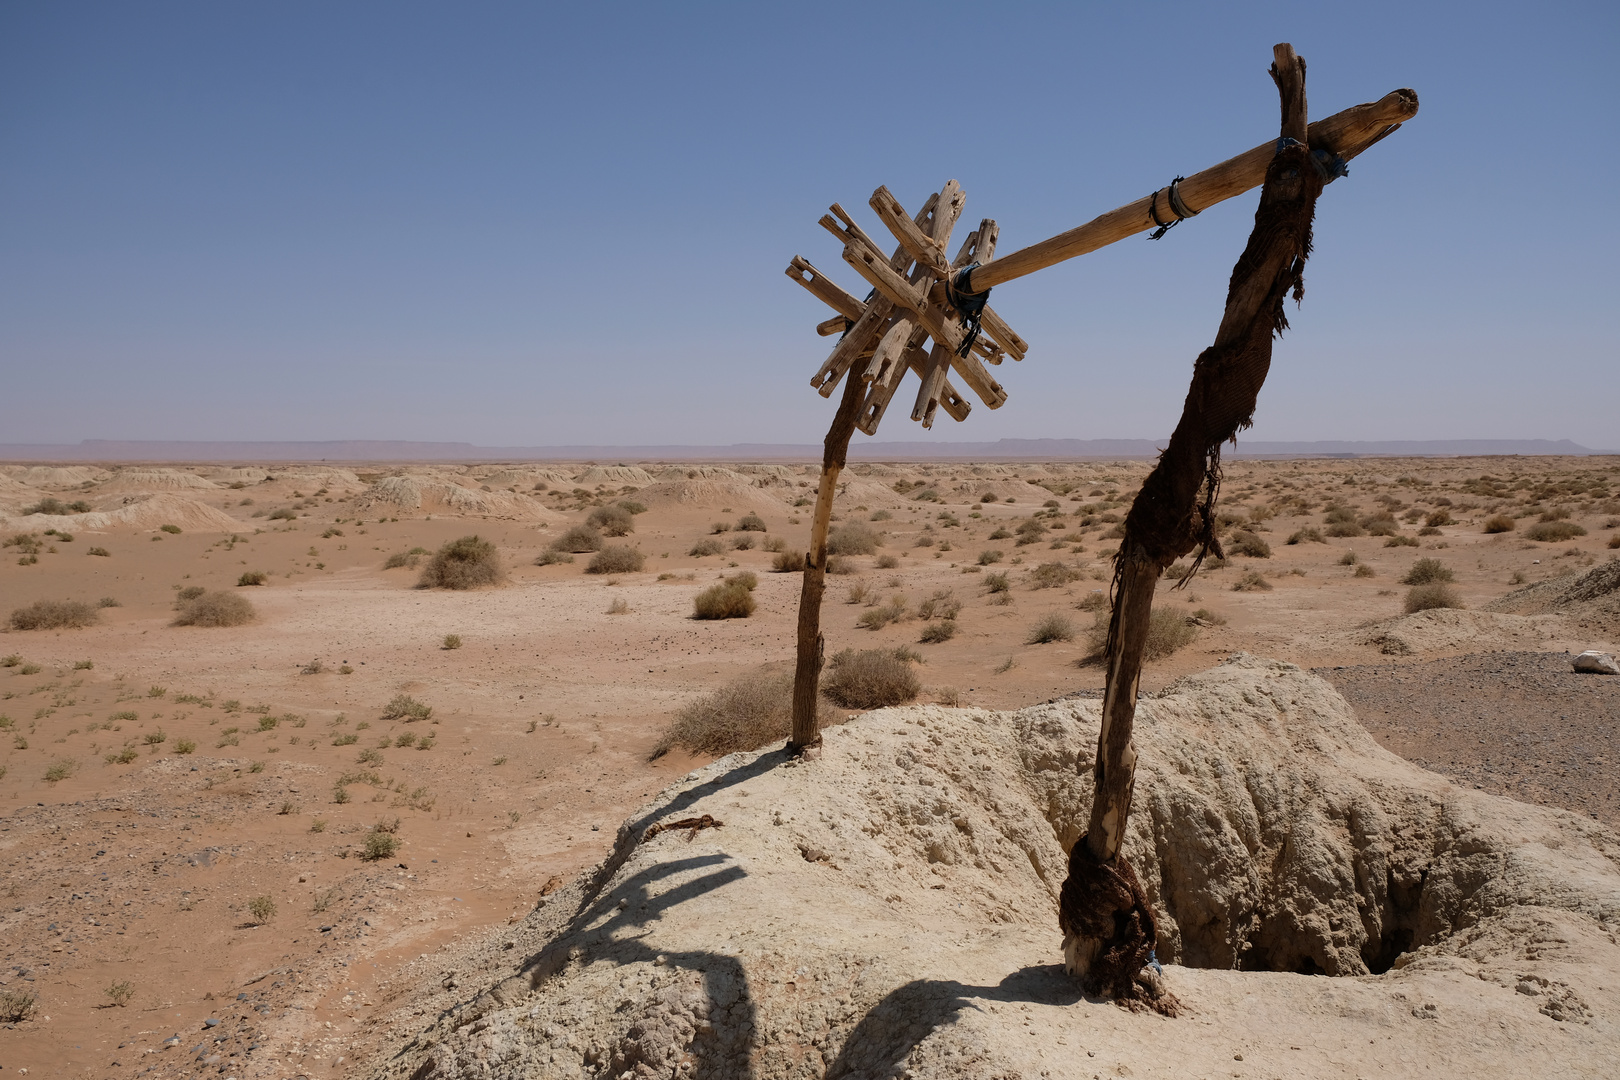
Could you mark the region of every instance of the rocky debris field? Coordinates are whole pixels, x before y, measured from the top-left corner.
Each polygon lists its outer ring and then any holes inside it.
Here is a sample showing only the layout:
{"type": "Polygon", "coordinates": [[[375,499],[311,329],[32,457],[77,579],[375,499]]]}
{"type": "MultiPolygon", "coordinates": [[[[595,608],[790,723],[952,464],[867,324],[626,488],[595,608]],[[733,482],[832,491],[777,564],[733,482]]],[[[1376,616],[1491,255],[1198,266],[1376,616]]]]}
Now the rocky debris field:
{"type": "Polygon", "coordinates": [[[1530,803],[1562,808],[1620,827],[1620,677],[1573,672],[1570,653],[1492,652],[1418,663],[1357,665],[1318,669],[1354,708],[1358,719],[1386,749],[1463,784],[1530,803]]]}

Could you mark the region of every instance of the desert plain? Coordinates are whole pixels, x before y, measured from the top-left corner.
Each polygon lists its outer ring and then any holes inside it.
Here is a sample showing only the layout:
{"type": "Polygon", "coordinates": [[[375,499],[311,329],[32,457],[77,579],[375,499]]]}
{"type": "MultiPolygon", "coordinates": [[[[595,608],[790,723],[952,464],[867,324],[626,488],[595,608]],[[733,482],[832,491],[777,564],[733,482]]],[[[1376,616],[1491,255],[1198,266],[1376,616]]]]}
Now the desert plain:
{"type": "MultiPolygon", "coordinates": [[[[683,745],[654,756],[675,715],[742,677],[791,664],[800,575],[775,569],[806,546],[816,469],[804,463],[608,462],[438,465],[282,463],[0,466],[0,619],[15,613],[0,640],[0,942],[0,1070],[82,1077],[415,1075],[725,1075],[720,1056],[664,1064],[576,1043],[531,1014],[553,1058],[423,1057],[461,1009],[489,1015],[489,984],[560,939],[633,855],[622,829],[670,791],[695,791],[731,762],[683,745]],[[466,590],[418,587],[435,551],[473,534],[493,545],[505,574],[498,584],[466,590]],[[616,507],[619,522],[599,544],[638,551],[641,568],[591,572],[594,552],[558,549],[565,534],[616,507]],[[748,618],[694,619],[697,594],[744,571],[756,577],[748,618]],[[238,625],[178,625],[196,592],[246,598],[252,615],[238,625]],[[85,625],[28,628],[34,604],[85,604],[85,625]]],[[[1620,646],[1620,459],[1514,458],[1231,460],[1220,496],[1225,557],[1159,589],[1168,636],[1144,675],[1144,700],[1260,661],[1287,664],[1286,679],[1323,679],[1374,743],[1426,773],[1433,787],[1512,819],[1500,797],[1616,859],[1619,676],[1574,673],[1572,655],[1620,646]],[[1443,602],[1408,613],[1415,587],[1443,602]]],[[[911,721],[839,706],[828,759],[880,723],[950,724],[1095,699],[1104,685],[1093,625],[1105,608],[1118,530],[1148,461],[856,463],[844,475],[833,523],[852,540],[827,588],[826,651],[904,649],[920,684],[911,721]]],[[[1401,1060],[1372,1051],[1275,1061],[1255,1049],[1178,1074],[1172,1062],[1115,1054],[1105,1075],[1404,1075],[1401,1060]]],[[[925,1033],[873,1064],[837,1029],[824,1060],[759,1058],[759,1075],[979,1075],[983,1061],[928,1059],[925,1033]]],[[[1505,992],[1529,1010],[1513,1022],[1542,1037],[1560,1061],[1559,1038],[1617,1045],[1608,999],[1574,1000],[1533,979],[1505,992]]],[[[1315,984],[1377,981],[1422,941],[1394,939],[1384,960],[1327,972],[1332,960],[1202,958],[1197,967],[1283,972],[1315,984]]],[[[988,907],[980,929],[1029,925],[1059,960],[1055,908],[988,907]]],[[[1093,1075],[1097,1048],[1063,1064],[1029,1060],[1009,1075],[1093,1075]]],[[[1408,1018],[1420,1043],[1446,1019],[1419,1001],[1408,1018]]],[[[839,860],[801,838],[802,863],[819,874],[839,860]]],[[[1048,971],[1038,993],[1075,1005],[1048,971]]],[[[990,1012],[1024,1001],[1004,984],[990,1012]]],[[[695,853],[725,828],[685,836],[695,853]]],[[[1613,910],[1596,921],[1614,945],[1613,910]]]]}

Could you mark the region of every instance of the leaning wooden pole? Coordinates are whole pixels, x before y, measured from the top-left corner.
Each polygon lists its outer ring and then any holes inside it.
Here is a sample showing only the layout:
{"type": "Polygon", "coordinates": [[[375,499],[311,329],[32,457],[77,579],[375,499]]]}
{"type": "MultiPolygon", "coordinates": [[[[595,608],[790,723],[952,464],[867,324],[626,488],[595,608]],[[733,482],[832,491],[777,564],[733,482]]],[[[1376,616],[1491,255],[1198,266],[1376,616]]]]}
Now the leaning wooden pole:
{"type": "Polygon", "coordinates": [[[1272,149],[1251,237],[1231,276],[1225,313],[1213,345],[1198,357],[1181,420],[1129,512],[1115,567],[1115,597],[1106,649],[1106,685],[1094,775],[1095,791],[1087,832],[1074,846],[1059,902],[1066,963],[1096,991],[1173,1014],[1175,999],[1141,974],[1153,955],[1157,930],[1149,903],[1122,849],[1131,806],[1136,760],[1132,736],[1140,672],[1156,583],[1165,567],[1196,548],[1221,553],[1214,531],[1214,510],[1219,487],[1221,445],[1249,425],[1270,363],[1273,338],[1288,326],[1283,307],[1287,294],[1301,298],[1315,205],[1327,175],[1309,149],[1304,64],[1288,44],[1278,44],[1271,72],[1281,97],[1281,136],[1272,149]]]}
{"type": "Polygon", "coordinates": [[[823,462],[813,515],[809,549],[806,555],[798,617],[797,654],[793,698],[793,726],[787,749],[798,755],[822,742],[818,725],[819,679],[824,660],[824,639],[819,628],[826,573],[828,529],[839,476],[846,463],[848,447],[865,398],[866,385],[852,374],[846,380],[843,396],[825,439],[823,462]]]}

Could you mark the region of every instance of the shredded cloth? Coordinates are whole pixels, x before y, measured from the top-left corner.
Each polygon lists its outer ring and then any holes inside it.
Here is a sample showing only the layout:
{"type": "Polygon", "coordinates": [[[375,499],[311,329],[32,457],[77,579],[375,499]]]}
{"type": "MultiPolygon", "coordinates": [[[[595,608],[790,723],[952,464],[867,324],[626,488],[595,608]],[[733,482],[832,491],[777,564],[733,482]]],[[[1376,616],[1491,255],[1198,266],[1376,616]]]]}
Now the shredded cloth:
{"type": "Polygon", "coordinates": [[[690,830],[689,839],[699,830],[706,828],[715,828],[722,827],[722,823],[715,819],[710,814],[705,814],[700,817],[692,817],[672,822],[655,824],[647,829],[643,836],[643,842],[650,840],[661,832],[679,829],[685,829],[690,830]]]}
{"type": "Polygon", "coordinates": [[[1156,950],[1157,926],[1149,901],[1126,857],[1121,853],[1108,863],[1097,862],[1082,835],[1070,852],[1068,874],[1059,896],[1059,924],[1064,933],[1101,942],[1101,946],[1086,975],[1085,990],[1110,997],[1132,1011],[1152,1010],[1167,1016],[1178,1016],[1180,1006],[1176,997],[1144,972],[1151,965],[1157,974],[1156,950]]]}

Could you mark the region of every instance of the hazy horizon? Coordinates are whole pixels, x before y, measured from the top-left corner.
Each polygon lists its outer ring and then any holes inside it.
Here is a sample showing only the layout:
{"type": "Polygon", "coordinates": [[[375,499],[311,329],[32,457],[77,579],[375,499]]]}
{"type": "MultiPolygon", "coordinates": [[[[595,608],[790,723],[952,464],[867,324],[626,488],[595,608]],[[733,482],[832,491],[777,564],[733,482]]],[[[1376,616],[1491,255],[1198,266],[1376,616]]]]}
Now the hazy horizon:
{"type": "MultiPolygon", "coordinates": [[[[1585,213],[1584,186],[1617,170],[1611,104],[1620,97],[1620,9],[1594,3],[1486,6],[1460,22],[1453,7],[1400,4],[1157,8],[1150,27],[1125,6],[818,5],[814,10],[725,5],[589,7],[283,4],[270,8],[93,4],[6,7],[0,19],[0,367],[0,441],[409,439],[505,446],[818,443],[833,410],[807,383],[832,343],[811,331],[828,313],[782,274],[795,253],[864,293],[816,219],[836,200],[880,236],[866,197],[884,183],[910,208],[951,176],[967,191],[965,224],[996,217],[1004,255],[1276,136],[1277,96],[1266,71],[1273,42],[1290,40],[1309,63],[1310,114],[1317,118],[1409,85],[1422,101],[1417,118],[1358,159],[1320,200],[1303,304],[1278,347],[1251,441],[1567,438],[1593,449],[1620,445],[1614,362],[1620,351],[1614,218],[1585,213]],[[960,26],[930,53],[901,29],[960,26]],[[937,76],[906,87],[914,49],[937,76]]],[[[996,370],[1009,402],[927,431],[907,419],[913,382],[883,424],[880,441],[987,442],[1014,437],[1164,439],[1177,419],[1194,357],[1211,341],[1256,202],[1252,192],[1182,224],[1157,243],[1140,236],[995,290],[994,304],[1031,344],[1028,359],[996,370]]]]}

